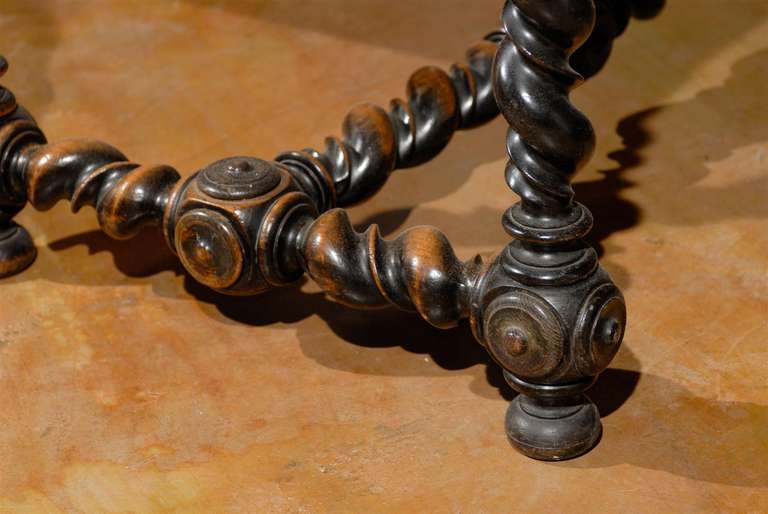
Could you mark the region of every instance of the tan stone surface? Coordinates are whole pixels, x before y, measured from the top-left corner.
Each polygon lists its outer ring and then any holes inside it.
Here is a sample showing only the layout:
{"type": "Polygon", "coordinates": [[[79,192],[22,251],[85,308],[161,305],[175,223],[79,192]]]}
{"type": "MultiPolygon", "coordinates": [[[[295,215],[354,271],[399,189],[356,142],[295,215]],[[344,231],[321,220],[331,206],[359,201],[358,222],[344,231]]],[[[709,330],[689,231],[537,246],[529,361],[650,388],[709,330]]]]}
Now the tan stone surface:
{"type": "MultiPolygon", "coordinates": [[[[41,255],[30,270],[0,285],[0,512],[527,512],[768,512],[768,224],[768,4],[763,0],[674,0],[656,21],[634,22],[618,43],[605,71],[576,92],[575,100],[595,122],[599,142],[595,157],[578,181],[578,195],[594,210],[604,263],[626,292],[631,321],[621,353],[596,387],[595,397],[604,413],[605,434],[598,448],[580,459],[556,465],[530,461],[509,448],[502,429],[509,393],[466,329],[440,333],[412,315],[389,311],[363,315],[331,304],[311,285],[251,299],[221,298],[190,282],[153,234],[117,243],[98,233],[91,209],[72,216],[63,202],[47,214],[25,210],[19,219],[35,237],[41,255]]],[[[70,1],[3,0],[0,10],[0,50],[12,63],[4,82],[34,114],[51,139],[87,135],[110,141],[140,163],[166,162],[188,173],[220,157],[237,153],[270,157],[282,150],[320,144],[324,135],[335,133],[347,108],[357,101],[385,102],[402,92],[407,74],[422,64],[448,65],[496,23],[501,1],[283,0],[247,2],[202,0],[70,1]]],[[[438,225],[451,237],[461,257],[500,248],[506,241],[498,216],[515,199],[502,183],[504,123],[498,121],[457,138],[442,156],[419,169],[398,173],[376,198],[351,212],[358,223],[381,222],[386,233],[421,222],[438,225]]]]}

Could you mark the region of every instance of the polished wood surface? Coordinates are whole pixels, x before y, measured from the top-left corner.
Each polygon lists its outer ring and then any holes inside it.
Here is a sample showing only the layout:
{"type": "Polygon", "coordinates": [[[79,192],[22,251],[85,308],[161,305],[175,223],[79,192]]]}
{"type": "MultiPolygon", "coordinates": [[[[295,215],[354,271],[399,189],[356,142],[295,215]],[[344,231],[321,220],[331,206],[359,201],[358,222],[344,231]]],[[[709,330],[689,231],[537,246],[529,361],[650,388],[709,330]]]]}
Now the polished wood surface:
{"type": "MultiPolygon", "coordinates": [[[[765,485],[765,392],[760,355],[765,306],[762,160],[765,112],[757,79],[765,69],[765,8],[747,1],[739,12],[723,13],[713,1],[694,10],[672,5],[653,23],[632,25],[604,73],[576,92],[575,101],[596,125],[598,145],[594,160],[577,179],[577,196],[597,214],[593,238],[605,251],[605,264],[626,294],[633,323],[615,367],[596,386],[597,403],[613,436],[582,460],[554,467],[530,462],[509,451],[497,423],[510,393],[466,331],[434,332],[417,319],[390,311],[362,317],[325,301],[314,287],[247,300],[220,298],[185,280],[158,240],[146,235],[118,244],[97,233],[90,212],[71,218],[63,204],[43,215],[25,211],[19,218],[38,239],[40,258],[31,270],[0,285],[11,310],[3,309],[2,411],[6,416],[0,449],[6,456],[1,484],[3,507],[92,512],[297,509],[322,510],[421,510],[440,504],[454,510],[504,510],[513,495],[524,510],[547,510],[554,492],[568,508],[647,508],[697,511],[755,505],[765,485]]],[[[494,24],[499,2],[487,2],[485,18],[453,8],[415,10],[375,1],[335,5],[358,23],[339,23],[332,14],[313,9],[297,18],[298,5],[183,2],[166,6],[116,2],[108,9],[65,2],[45,4],[33,12],[19,3],[2,41],[15,68],[5,81],[37,117],[51,139],[78,134],[98,136],[149,162],[169,162],[181,170],[197,169],[225,154],[273,155],[284,148],[301,147],[333,131],[349,104],[361,99],[381,103],[400,92],[409,70],[429,62],[445,66],[494,24]],[[288,74],[285,62],[302,62],[308,76],[288,74]],[[352,66],[336,65],[342,50],[352,66]]],[[[436,224],[449,234],[461,259],[504,245],[497,215],[512,199],[501,185],[503,122],[458,136],[440,158],[391,180],[375,199],[351,212],[355,223],[381,222],[386,234],[403,225],[436,224]]]]}
{"type": "MultiPolygon", "coordinates": [[[[618,351],[626,328],[625,300],[607,272],[599,266],[596,250],[584,241],[594,224],[590,210],[574,199],[573,176],[588,163],[595,150],[595,132],[588,118],[572,104],[571,91],[583,83],[583,77],[570,65],[576,50],[586,44],[598,20],[614,18],[599,15],[594,0],[561,0],[553,3],[510,0],[503,6],[502,21],[504,36],[494,62],[493,84],[498,106],[509,127],[505,141],[509,160],[505,169],[506,183],[520,198],[504,214],[502,225],[512,239],[490,267],[478,294],[483,323],[475,325],[478,335],[504,369],[505,381],[520,394],[511,403],[505,419],[506,431],[512,445],[527,456],[543,460],[562,460],[579,456],[595,446],[603,431],[598,407],[584,394],[618,351]]],[[[624,15],[612,25],[626,27],[632,2],[602,2],[600,6],[613,6],[624,15]]]]}

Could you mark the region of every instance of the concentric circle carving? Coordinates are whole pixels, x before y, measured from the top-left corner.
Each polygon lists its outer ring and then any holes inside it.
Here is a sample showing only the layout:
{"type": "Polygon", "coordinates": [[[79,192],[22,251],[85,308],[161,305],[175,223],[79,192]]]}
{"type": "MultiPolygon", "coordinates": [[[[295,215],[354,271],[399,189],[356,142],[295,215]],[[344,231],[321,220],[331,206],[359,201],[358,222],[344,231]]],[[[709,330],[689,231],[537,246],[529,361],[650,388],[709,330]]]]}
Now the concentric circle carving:
{"type": "Polygon", "coordinates": [[[281,173],[276,164],[260,159],[249,157],[231,157],[213,163],[202,171],[198,181],[200,189],[211,197],[224,200],[238,200],[256,197],[267,193],[276,187],[280,182],[281,173]]]}
{"type": "Polygon", "coordinates": [[[178,254],[184,266],[195,279],[205,285],[215,289],[225,289],[235,284],[242,274],[244,260],[244,252],[240,237],[228,219],[217,212],[201,209],[195,209],[184,214],[177,223],[175,231],[175,240],[178,254]]]}
{"type": "Polygon", "coordinates": [[[593,290],[584,303],[577,319],[574,354],[576,364],[580,371],[587,375],[594,375],[606,368],[620,347],[626,325],[626,306],[622,295],[616,286],[610,283],[605,283],[593,290]]]}
{"type": "Polygon", "coordinates": [[[562,360],[564,354],[565,334],[557,312],[547,301],[535,294],[523,289],[513,289],[492,301],[485,317],[485,338],[490,352],[505,369],[516,375],[531,378],[542,377],[552,372],[562,360]]]}

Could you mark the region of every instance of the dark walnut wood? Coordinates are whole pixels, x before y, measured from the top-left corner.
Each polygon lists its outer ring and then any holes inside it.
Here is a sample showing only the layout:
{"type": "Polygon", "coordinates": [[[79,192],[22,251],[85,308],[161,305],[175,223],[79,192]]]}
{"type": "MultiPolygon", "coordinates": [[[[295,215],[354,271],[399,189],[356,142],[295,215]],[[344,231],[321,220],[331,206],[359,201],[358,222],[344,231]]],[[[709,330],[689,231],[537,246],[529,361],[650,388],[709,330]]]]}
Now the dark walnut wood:
{"type": "MultiPolygon", "coordinates": [[[[491,85],[492,63],[502,34],[494,31],[484,40],[473,45],[467,52],[467,64],[455,64],[446,72],[434,66],[423,67],[412,74],[406,85],[406,100],[396,99],[391,102],[389,112],[373,104],[362,104],[355,107],[347,114],[342,124],[342,137],[327,137],[323,152],[311,149],[286,152],[278,156],[276,160],[304,170],[306,177],[322,182],[331,179],[335,195],[335,205],[345,206],[361,202],[373,195],[383,186],[392,171],[416,166],[430,160],[446,147],[457,130],[472,128],[492,120],[498,113],[491,85]]],[[[334,204],[332,198],[318,198],[320,206],[329,207],[334,204]]]]}
{"type": "Polygon", "coordinates": [[[601,434],[598,410],[583,394],[613,357],[622,339],[626,318],[623,297],[599,265],[594,250],[581,241],[593,225],[589,210],[574,201],[570,180],[594,150],[594,135],[589,121],[569,103],[568,92],[605,63],[613,39],[620,34],[639,0],[599,0],[563,0],[539,2],[508,1],[503,14],[504,32],[495,32],[469,49],[466,65],[454,65],[448,73],[429,66],[416,71],[408,82],[406,100],[394,100],[388,111],[369,105],[357,106],[345,117],[341,138],[328,138],[323,152],[309,149],[282,153],[272,162],[242,155],[217,161],[184,179],[171,166],[135,164],[114,147],[98,141],[74,140],[50,143],[10,91],[0,88],[0,277],[17,272],[30,264],[36,252],[29,234],[12,220],[26,203],[45,211],[61,200],[69,200],[74,212],[86,205],[94,207],[102,230],[115,239],[130,238],[147,225],[157,226],[190,275],[206,286],[227,294],[248,295],[291,284],[307,273],[334,301],[366,310],[391,305],[418,313],[432,325],[447,329],[468,317],[476,337],[503,368],[508,382],[521,393],[510,405],[506,430],[512,443],[525,454],[539,459],[567,459],[588,450],[601,434]],[[413,227],[391,240],[381,239],[376,225],[357,233],[341,206],[362,201],[380,189],[393,169],[413,167],[438,155],[456,131],[485,123],[498,113],[498,105],[509,123],[507,181],[522,200],[504,214],[503,226],[514,239],[495,259],[458,260],[446,236],[433,227],[413,227]]]}
{"type": "Polygon", "coordinates": [[[507,434],[514,447],[536,459],[557,460],[574,457],[590,449],[600,437],[601,425],[597,408],[583,393],[613,358],[622,340],[626,319],[624,299],[605,271],[599,268],[596,251],[581,240],[592,228],[592,216],[586,207],[573,201],[572,176],[591,158],[596,141],[590,121],[570,103],[569,92],[584,79],[568,64],[575,50],[586,41],[594,27],[596,12],[593,0],[560,0],[553,2],[508,1],[502,15],[505,35],[495,62],[494,89],[501,112],[510,125],[506,144],[510,159],[505,172],[509,187],[521,197],[503,216],[503,227],[514,239],[492,264],[480,288],[476,332],[503,369],[508,383],[520,393],[511,404],[506,417],[507,434]]]}
{"type": "Polygon", "coordinates": [[[373,225],[364,234],[353,231],[345,210],[335,209],[324,214],[301,230],[297,243],[302,265],[309,275],[329,296],[346,305],[359,308],[376,308],[392,304],[404,310],[417,311],[426,321],[440,328],[455,327],[459,320],[469,316],[471,295],[481,270],[481,261],[477,259],[466,263],[459,261],[445,235],[433,227],[423,226],[409,229],[390,242],[379,237],[377,226],[373,225]]]}
{"type": "MultiPolygon", "coordinates": [[[[14,185],[10,183],[11,177],[0,169],[0,277],[12,275],[21,271],[30,265],[36,257],[36,249],[28,231],[13,221],[13,217],[24,207],[26,200],[23,195],[14,194],[14,185]]],[[[37,128],[29,114],[18,104],[12,92],[0,85],[0,159],[9,160],[14,159],[20,149],[29,144],[45,142],[45,138],[37,128]]],[[[8,62],[0,55],[0,78],[7,72],[8,62]]]]}

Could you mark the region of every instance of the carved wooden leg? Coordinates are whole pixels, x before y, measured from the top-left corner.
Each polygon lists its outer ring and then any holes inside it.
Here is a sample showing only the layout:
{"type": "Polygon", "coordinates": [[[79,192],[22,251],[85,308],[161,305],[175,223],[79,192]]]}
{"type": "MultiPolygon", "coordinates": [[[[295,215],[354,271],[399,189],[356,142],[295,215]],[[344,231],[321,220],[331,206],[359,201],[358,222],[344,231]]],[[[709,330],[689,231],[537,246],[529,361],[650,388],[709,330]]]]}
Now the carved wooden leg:
{"type": "Polygon", "coordinates": [[[571,104],[567,93],[583,80],[569,65],[569,57],[588,37],[596,20],[594,0],[559,0],[548,2],[509,0],[502,16],[506,36],[498,51],[494,75],[494,88],[500,109],[510,125],[507,142],[510,160],[506,170],[507,183],[520,197],[520,202],[511,207],[502,218],[505,230],[514,238],[486,274],[478,302],[478,336],[503,368],[508,383],[520,393],[511,404],[506,419],[507,435],[514,446],[527,455],[542,460],[558,460],[574,457],[590,449],[602,434],[597,407],[583,394],[616,353],[622,340],[626,318],[624,298],[598,263],[595,251],[581,240],[592,227],[592,216],[586,207],[572,200],[571,176],[589,160],[594,148],[594,133],[588,119],[571,104]]]}
{"type": "MultiPolygon", "coordinates": [[[[13,194],[13,186],[9,182],[10,177],[0,169],[0,278],[18,273],[30,265],[36,257],[36,248],[27,230],[13,221],[13,217],[22,209],[26,202],[25,196],[13,194]]],[[[0,85],[0,156],[7,155],[15,155],[18,148],[30,141],[30,136],[36,140],[43,141],[18,125],[23,124],[24,120],[31,120],[28,114],[19,107],[12,92],[0,85]]],[[[0,78],[6,73],[9,63],[0,55],[0,78]]]]}

